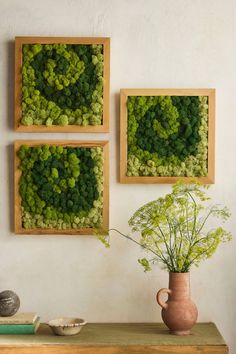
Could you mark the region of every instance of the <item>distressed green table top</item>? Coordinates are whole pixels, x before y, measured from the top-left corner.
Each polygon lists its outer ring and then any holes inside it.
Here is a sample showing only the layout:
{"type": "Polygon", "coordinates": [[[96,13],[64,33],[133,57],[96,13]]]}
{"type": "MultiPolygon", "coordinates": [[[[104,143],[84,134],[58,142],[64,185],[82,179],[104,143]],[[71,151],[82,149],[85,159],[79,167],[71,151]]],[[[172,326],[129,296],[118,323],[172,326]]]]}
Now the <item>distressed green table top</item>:
{"type": "Polygon", "coordinates": [[[64,345],[99,346],[106,346],[117,345],[121,346],[132,345],[184,345],[188,346],[195,345],[199,346],[206,345],[212,346],[226,345],[222,337],[216,327],[213,323],[199,323],[194,326],[189,336],[180,336],[170,335],[168,330],[164,324],[156,323],[134,323],[130,324],[124,323],[120,324],[110,323],[98,323],[94,324],[90,323],[83,327],[81,331],[77,336],[55,336],[47,325],[42,324],[35,335],[0,335],[0,346],[7,345],[45,345],[64,345]]]}

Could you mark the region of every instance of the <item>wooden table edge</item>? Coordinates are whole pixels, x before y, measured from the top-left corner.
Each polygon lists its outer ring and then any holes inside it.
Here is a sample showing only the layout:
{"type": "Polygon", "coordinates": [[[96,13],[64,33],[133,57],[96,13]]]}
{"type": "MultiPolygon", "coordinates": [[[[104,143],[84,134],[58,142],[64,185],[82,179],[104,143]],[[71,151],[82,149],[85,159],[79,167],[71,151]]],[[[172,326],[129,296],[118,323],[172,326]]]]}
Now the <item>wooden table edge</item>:
{"type": "Polygon", "coordinates": [[[188,345],[103,345],[80,345],[76,344],[72,345],[62,344],[50,344],[34,345],[30,344],[28,345],[16,345],[12,346],[8,345],[0,345],[1,354],[48,354],[46,353],[53,354],[110,354],[173,354],[198,354],[202,353],[209,354],[228,354],[229,350],[227,345],[192,345],[194,346],[188,345]]]}

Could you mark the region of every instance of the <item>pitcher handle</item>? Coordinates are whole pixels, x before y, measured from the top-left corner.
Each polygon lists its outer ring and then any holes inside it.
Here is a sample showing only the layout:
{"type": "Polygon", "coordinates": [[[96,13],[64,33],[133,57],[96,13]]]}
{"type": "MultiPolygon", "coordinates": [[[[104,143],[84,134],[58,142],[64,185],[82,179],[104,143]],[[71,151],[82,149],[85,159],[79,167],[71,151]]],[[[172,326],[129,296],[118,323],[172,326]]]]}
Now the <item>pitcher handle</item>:
{"type": "Polygon", "coordinates": [[[169,306],[168,305],[167,303],[162,301],[161,299],[161,295],[164,294],[170,294],[171,296],[172,292],[171,289],[165,288],[160,289],[157,293],[156,298],[158,304],[164,309],[165,309],[169,306]]]}

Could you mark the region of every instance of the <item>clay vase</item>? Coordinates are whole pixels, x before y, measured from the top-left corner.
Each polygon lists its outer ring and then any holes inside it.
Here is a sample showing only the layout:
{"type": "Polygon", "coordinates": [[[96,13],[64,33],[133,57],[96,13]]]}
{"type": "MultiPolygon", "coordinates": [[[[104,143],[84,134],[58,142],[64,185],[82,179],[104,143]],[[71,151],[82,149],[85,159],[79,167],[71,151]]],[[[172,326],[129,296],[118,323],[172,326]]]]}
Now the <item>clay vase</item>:
{"type": "Polygon", "coordinates": [[[169,288],[163,288],[158,291],[156,298],[158,303],[162,308],[162,318],[164,322],[169,329],[171,334],[180,335],[186,335],[190,334],[190,329],[193,327],[197,320],[198,313],[196,305],[191,301],[190,296],[190,278],[189,273],[169,273],[169,288]],[[161,299],[162,294],[168,294],[168,299],[165,303],[161,299]]]}

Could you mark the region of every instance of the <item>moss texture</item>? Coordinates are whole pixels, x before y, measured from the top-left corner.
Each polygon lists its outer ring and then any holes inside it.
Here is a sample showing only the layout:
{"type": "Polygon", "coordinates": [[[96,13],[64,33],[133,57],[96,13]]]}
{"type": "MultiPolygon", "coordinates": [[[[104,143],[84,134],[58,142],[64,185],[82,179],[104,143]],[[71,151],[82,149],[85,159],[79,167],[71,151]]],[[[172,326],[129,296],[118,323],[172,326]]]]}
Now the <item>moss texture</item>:
{"type": "Polygon", "coordinates": [[[78,125],[82,126],[91,125],[101,125],[103,114],[103,72],[104,66],[103,49],[103,45],[61,44],[23,44],[23,51],[22,78],[22,115],[21,124],[26,126],[33,125],[57,125],[61,126],[68,125],[78,125]]]}
{"type": "Polygon", "coordinates": [[[20,160],[20,168],[22,172],[19,185],[21,199],[22,217],[22,225],[24,229],[36,228],[67,229],[76,228],[74,229],[89,227],[96,228],[102,226],[103,204],[103,153],[102,148],[98,147],[89,148],[81,147],[73,147],[51,146],[46,145],[31,147],[22,145],[18,151],[18,156],[20,160]]]}
{"type": "Polygon", "coordinates": [[[185,176],[189,177],[193,176],[198,177],[207,175],[208,133],[208,98],[204,96],[129,96],[127,104],[128,114],[128,153],[127,176],[185,176]]]}

